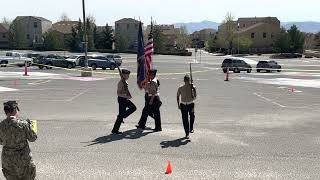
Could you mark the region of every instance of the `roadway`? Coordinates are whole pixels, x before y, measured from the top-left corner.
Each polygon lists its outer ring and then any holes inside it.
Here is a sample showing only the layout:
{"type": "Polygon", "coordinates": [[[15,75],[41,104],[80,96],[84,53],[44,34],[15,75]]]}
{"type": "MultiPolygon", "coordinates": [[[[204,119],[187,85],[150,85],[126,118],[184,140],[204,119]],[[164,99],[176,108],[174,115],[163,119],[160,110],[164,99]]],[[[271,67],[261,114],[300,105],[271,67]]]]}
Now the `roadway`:
{"type": "MultiPolygon", "coordinates": [[[[30,145],[37,167],[37,179],[55,180],[110,179],[319,179],[320,155],[319,151],[320,143],[319,119],[320,107],[320,80],[320,59],[277,60],[287,70],[280,73],[250,73],[230,74],[230,81],[224,81],[225,76],[219,68],[224,57],[202,53],[201,63],[193,64],[194,80],[197,87],[199,96],[196,103],[196,112],[195,133],[191,135],[190,141],[183,139],[184,133],[181,116],[176,104],[176,92],[183,79],[184,74],[189,71],[189,63],[194,61],[194,57],[155,56],[154,61],[159,73],[162,105],[161,110],[163,131],[155,133],[150,130],[140,131],[134,128],[140,117],[144,102],[143,92],[137,88],[135,74],[130,77],[129,84],[134,102],[138,109],[121,127],[122,135],[109,135],[118,112],[116,98],[116,84],[119,78],[115,71],[107,70],[99,70],[94,74],[94,78],[81,78],[79,71],[60,69],[40,70],[36,67],[31,67],[30,77],[22,77],[23,69],[16,67],[0,67],[0,101],[15,99],[19,101],[22,115],[38,121],[38,140],[30,145]],[[169,175],[164,174],[169,159],[173,167],[173,173],[169,175]]],[[[136,72],[136,56],[123,54],[124,67],[136,72]]],[[[148,126],[154,129],[154,122],[149,117],[148,126]]],[[[265,57],[252,56],[249,58],[256,61],[265,57]]],[[[4,179],[1,173],[0,179],[4,179]]]]}

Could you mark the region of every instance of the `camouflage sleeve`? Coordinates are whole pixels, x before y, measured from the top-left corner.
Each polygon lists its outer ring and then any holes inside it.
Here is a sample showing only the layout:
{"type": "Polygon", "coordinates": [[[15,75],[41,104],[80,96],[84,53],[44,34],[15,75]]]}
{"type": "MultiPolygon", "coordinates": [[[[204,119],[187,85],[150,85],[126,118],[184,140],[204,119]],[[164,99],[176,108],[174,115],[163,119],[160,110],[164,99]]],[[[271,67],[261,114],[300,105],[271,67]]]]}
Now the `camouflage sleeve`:
{"type": "Polygon", "coordinates": [[[0,131],[0,145],[3,145],[2,135],[0,131]]]}
{"type": "Polygon", "coordinates": [[[31,127],[31,122],[28,118],[27,120],[26,127],[25,126],[26,131],[26,135],[28,140],[31,142],[33,142],[37,139],[37,135],[31,127]]]}
{"type": "Polygon", "coordinates": [[[0,145],[3,145],[3,131],[1,127],[1,122],[0,124],[0,145]]]}

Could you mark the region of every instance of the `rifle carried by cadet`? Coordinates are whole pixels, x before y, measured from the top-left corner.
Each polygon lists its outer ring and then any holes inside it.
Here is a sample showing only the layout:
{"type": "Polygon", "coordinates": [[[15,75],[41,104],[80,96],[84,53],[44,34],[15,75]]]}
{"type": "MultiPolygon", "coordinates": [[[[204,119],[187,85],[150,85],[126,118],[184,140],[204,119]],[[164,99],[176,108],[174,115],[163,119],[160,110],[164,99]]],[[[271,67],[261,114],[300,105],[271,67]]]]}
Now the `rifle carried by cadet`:
{"type": "Polygon", "coordinates": [[[122,72],[119,67],[120,66],[116,65],[119,72],[119,74],[124,85],[125,90],[128,97],[132,97],[130,91],[129,93],[128,84],[125,79],[122,72]]]}
{"type": "Polygon", "coordinates": [[[196,94],[195,96],[195,89],[193,83],[192,68],[192,63],[190,63],[190,78],[191,90],[191,94],[192,98],[195,98],[196,94]]]}

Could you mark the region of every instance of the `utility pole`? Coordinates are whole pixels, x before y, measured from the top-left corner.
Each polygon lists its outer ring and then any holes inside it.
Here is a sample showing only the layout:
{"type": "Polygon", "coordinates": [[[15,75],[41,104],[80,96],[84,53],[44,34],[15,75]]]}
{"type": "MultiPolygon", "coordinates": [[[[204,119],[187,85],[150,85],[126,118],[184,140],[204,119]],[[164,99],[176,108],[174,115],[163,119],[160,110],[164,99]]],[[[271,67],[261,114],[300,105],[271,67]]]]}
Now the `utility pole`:
{"type": "Polygon", "coordinates": [[[85,66],[82,70],[81,72],[81,76],[84,77],[92,76],[92,69],[88,67],[88,55],[87,57],[88,52],[87,41],[88,43],[86,28],[86,22],[85,5],[85,0],[82,0],[83,19],[84,33],[83,38],[84,44],[85,60],[85,66]]]}
{"type": "Polygon", "coordinates": [[[238,21],[237,31],[238,37],[238,56],[239,54],[239,40],[240,30],[239,32],[240,25],[238,21]]]}
{"type": "Polygon", "coordinates": [[[88,65],[87,48],[87,37],[86,26],[86,22],[85,7],[85,0],[82,0],[83,13],[83,17],[84,31],[84,38],[83,36],[84,43],[85,59],[85,66],[87,69],[88,65]]]}

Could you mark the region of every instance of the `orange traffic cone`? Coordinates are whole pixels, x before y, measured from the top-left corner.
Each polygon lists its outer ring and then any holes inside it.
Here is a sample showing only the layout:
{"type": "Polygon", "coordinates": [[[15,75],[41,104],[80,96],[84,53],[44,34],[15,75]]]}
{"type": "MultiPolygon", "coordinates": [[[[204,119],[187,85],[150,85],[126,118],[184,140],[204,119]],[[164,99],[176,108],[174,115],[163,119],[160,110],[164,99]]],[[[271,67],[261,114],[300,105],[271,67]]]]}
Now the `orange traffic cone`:
{"type": "Polygon", "coordinates": [[[168,161],[168,163],[165,174],[171,174],[172,173],[172,169],[170,161],[168,161]]]}
{"type": "Polygon", "coordinates": [[[28,71],[27,62],[25,62],[24,72],[24,76],[29,76],[28,73],[28,71]]]}

